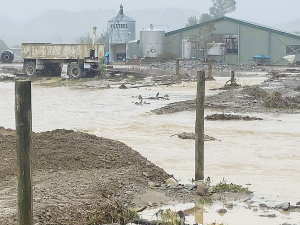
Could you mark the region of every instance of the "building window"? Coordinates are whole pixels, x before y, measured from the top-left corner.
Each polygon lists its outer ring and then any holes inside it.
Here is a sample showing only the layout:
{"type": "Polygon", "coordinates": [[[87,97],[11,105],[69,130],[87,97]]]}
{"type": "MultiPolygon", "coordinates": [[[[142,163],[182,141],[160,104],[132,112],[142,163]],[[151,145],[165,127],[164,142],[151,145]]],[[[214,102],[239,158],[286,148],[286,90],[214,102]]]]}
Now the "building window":
{"type": "Polygon", "coordinates": [[[300,46],[300,45],[287,45],[286,48],[286,54],[299,54],[300,46]]]}
{"type": "Polygon", "coordinates": [[[237,54],[238,52],[238,35],[223,35],[223,42],[225,43],[226,53],[229,54],[237,54]]]}

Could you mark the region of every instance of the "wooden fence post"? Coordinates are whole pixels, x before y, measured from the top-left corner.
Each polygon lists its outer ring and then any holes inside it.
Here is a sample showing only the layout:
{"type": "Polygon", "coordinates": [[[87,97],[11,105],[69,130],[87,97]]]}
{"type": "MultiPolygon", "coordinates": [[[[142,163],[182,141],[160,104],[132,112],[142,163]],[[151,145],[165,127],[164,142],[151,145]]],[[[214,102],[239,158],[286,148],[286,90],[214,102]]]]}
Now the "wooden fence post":
{"type": "Polygon", "coordinates": [[[179,60],[177,57],[176,62],[176,77],[177,75],[179,79],[179,72],[180,74],[179,69],[179,60]]]}
{"type": "Polygon", "coordinates": [[[212,80],[212,62],[210,59],[208,66],[208,80],[212,80]]]}
{"type": "Polygon", "coordinates": [[[203,71],[198,71],[197,74],[197,86],[196,107],[196,114],[195,135],[195,179],[196,181],[203,180],[204,178],[204,112],[205,90],[205,72],[203,71]]]}
{"type": "Polygon", "coordinates": [[[18,215],[19,225],[33,225],[33,199],[32,188],[31,159],[31,144],[32,122],[31,99],[31,81],[16,81],[15,86],[15,110],[16,132],[17,161],[18,165],[18,215]]]}
{"type": "Polygon", "coordinates": [[[231,70],[231,84],[232,86],[235,82],[235,71],[231,70]]]}

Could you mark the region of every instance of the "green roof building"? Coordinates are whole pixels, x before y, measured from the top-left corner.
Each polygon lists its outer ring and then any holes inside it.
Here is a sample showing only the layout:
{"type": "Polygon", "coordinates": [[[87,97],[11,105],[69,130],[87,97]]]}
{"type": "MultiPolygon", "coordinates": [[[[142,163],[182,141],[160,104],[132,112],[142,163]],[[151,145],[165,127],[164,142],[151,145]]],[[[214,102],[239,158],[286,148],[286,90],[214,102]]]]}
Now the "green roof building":
{"type": "Polygon", "coordinates": [[[290,55],[296,55],[295,61],[300,64],[300,35],[293,34],[253,23],[227,17],[224,16],[219,18],[202,23],[166,33],[165,40],[165,52],[171,53],[176,55],[176,57],[182,58],[183,56],[184,40],[189,40],[191,44],[190,56],[194,58],[203,58],[206,54],[199,41],[199,35],[200,27],[211,25],[214,27],[212,33],[216,40],[213,40],[214,46],[208,52],[207,58],[214,59],[229,64],[256,64],[261,58],[267,64],[274,64],[283,65],[288,63],[283,57],[290,55]]]}

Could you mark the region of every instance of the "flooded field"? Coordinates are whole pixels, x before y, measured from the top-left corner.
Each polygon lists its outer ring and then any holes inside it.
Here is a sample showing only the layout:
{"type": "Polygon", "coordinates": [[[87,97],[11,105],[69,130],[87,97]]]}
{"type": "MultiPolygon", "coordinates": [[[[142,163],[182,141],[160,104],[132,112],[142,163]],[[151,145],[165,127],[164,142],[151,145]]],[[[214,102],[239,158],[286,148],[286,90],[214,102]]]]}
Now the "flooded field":
{"type": "MultiPolygon", "coordinates": [[[[192,82],[169,86],[159,86],[146,88],[121,90],[116,86],[105,90],[81,88],[59,87],[44,87],[33,84],[32,89],[33,115],[33,131],[38,132],[61,128],[78,130],[104,137],[119,140],[125,143],[157,165],[165,169],[168,173],[172,174],[183,183],[191,182],[194,175],[194,140],[183,140],[171,135],[186,132],[193,132],[195,123],[195,111],[188,111],[165,115],[154,115],[149,111],[173,102],[195,98],[196,83],[192,82]],[[160,96],[168,94],[170,100],[149,100],[145,98],[155,96],[158,91],[160,96]],[[137,105],[139,94],[149,104],[137,105]]],[[[205,134],[214,137],[218,140],[205,142],[205,176],[210,176],[214,184],[224,179],[229,182],[246,185],[254,192],[255,198],[257,204],[266,202],[270,205],[288,201],[293,205],[300,200],[299,188],[300,184],[300,153],[297,149],[300,145],[300,114],[260,114],[247,115],[263,118],[263,121],[205,121],[205,134]]],[[[293,224],[299,222],[299,215],[295,213],[288,214],[276,212],[277,218],[262,218],[257,216],[264,212],[253,212],[249,209],[245,210],[246,204],[241,203],[222,217],[214,211],[222,206],[222,203],[204,208],[204,215],[195,214],[196,221],[201,222],[201,215],[204,223],[221,222],[232,225],[249,224],[280,224],[286,222],[293,224]]],[[[14,119],[14,82],[1,82],[0,87],[0,106],[1,110],[0,125],[6,128],[15,128],[14,119]]],[[[207,95],[219,93],[210,89],[222,86],[229,79],[224,77],[216,77],[216,81],[206,82],[207,95]]],[[[265,77],[240,77],[237,82],[245,86],[262,82],[265,77]]],[[[217,113],[211,110],[205,110],[205,115],[217,113]]],[[[149,216],[152,212],[146,212],[145,217],[149,216]]]]}

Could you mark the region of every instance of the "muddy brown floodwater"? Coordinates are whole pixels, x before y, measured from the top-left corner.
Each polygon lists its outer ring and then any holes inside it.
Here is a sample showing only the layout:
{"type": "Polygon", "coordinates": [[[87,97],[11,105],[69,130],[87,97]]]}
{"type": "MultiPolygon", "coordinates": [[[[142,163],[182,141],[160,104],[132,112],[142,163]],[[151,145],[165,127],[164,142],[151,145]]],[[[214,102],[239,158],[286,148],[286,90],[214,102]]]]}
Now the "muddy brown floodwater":
{"type": "MultiPolygon", "coordinates": [[[[186,132],[194,132],[195,116],[195,111],[187,111],[164,115],[155,115],[149,111],[166,105],[172,102],[187,100],[195,98],[196,84],[192,82],[175,85],[121,90],[116,86],[108,89],[60,87],[44,87],[33,84],[32,90],[33,98],[33,128],[35,132],[47,131],[60,128],[79,130],[100,136],[121,141],[140,153],[151,161],[179,179],[183,183],[189,183],[194,176],[194,141],[180,139],[170,135],[186,132]],[[168,94],[170,100],[145,100],[151,104],[136,105],[140,94],[143,98],[155,96],[158,91],[161,96],[168,94]]],[[[300,114],[294,114],[254,113],[245,115],[258,117],[264,120],[246,121],[205,121],[205,134],[215,138],[219,141],[205,142],[205,176],[211,176],[212,182],[217,183],[224,178],[229,182],[245,185],[252,184],[248,186],[254,193],[257,204],[266,202],[271,205],[287,201],[294,205],[300,200],[299,188],[300,184],[300,148],[300,114]]],[[[259,218],[260,212],[256,213],[245,209],[243,203],[222,217],[214,211],[223,205],[218,204],[205,209],[204,218],[204,223],[223,222],[231,225],[250,224],[281,224],[285,222],[299,224],[299,214],[295,213],[286,214],[278,213],[276,218],[259,218]]],[[[14,128],[14,82],[0,82],[0,106],[1,110],[0,125],[6,128],[14,128]]],[[[206,86],[207,90],[206,95],[219,93],[208,89],[221,87],[229,79],[216,77],[216,81],[207,82],[206,86]]],[[[239,77],[238,82],[243,85],[256,84],[266,79],[266,77],[239,77]]],[[[213,110],[206,110],[205,115],[219,113],[213,110]]]]}

